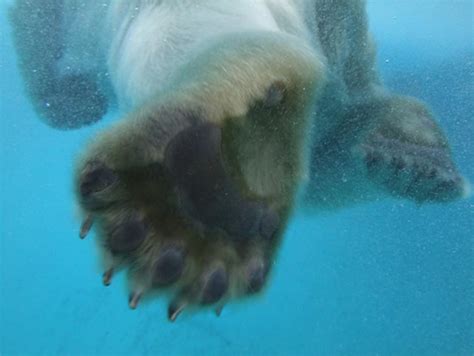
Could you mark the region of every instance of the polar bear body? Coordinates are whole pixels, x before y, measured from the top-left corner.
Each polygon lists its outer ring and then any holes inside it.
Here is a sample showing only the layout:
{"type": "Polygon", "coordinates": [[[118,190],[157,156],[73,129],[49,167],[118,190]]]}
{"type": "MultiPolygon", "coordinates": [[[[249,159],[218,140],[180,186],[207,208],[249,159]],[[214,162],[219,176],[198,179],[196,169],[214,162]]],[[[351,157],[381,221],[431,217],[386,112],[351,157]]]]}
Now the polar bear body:
{"type": "MultiPolygon", "coordinates": [[[[148,0],[116,1],[44,0],[33,3],[20,0],[13,9],[12,14],[18,52],[24,60],[22,67],[32,101],[41,118],[54,127],[73,128],[99,120],[111,104],[116,104],[124,114],[129,112],[149,101],[160,92],[166,90],[194,57],[226,36],[255,32],[289,35],[290,41],[302,43],[310,48],[323,64],[325,83],[312,116],[311,140],[310,151],[313,158],[310,163],[306,200],[310,205],[327,209],[375,199],[388,192],[366,179],[367,171],[353,158],[354,144],[338,138],[342,131],[352,130],[356,141],[360,141],[385,115],[351,115],[361,121],[347,125],[351,121],[346,114],[356,107],[390,107],[394,102],[411,109],[414,105],[401,103],[382,84],[375,65],[375,47],[369,33],[364,0],[244,0],[240,1],[220,0],[148,0]],[[70,76],[88,79],[84,82],[76,79],[72,85],[59,83],[61,78],[70,76]]],[[[463,182],[461,191],[453,196],[467,195],[467,183],[463,182]]],[[[432,131],[429,127],[424,135],[431,135],[432,131]]],[[[440,145],[444,139],[435,135],[440,145]]],[[[431,200],[420,196],[419,201],[431,200]]],[[[448,163],[444,170],[452,169],[448,163]]],[[[408,122],[408,126],[419,127],[408,122]]]]}
{"type": "Polygon", "coordinates": [[[456,170],[446,138],[424,103],[392,93],[383,86],[375,65],[375,46],[369,36],[364,0],[146,0],[116,1],[70,0],[18,1],[11,13],[17,51],[28,94],[39,116],[51,126],[69,130],[96,122],[115,103],[125,118],[95,138],[85,151],[75,170],[76,195],[84,214],[81,237],[96,225],[104,266],[104,283],[108,285],[115,270],[125,267],[130,269],[130,307],[135,308],[140,298],[166,286],[174,295],[167,314],[172,321],[188,305],[213,305],[218,313],[226,301],[259,292],[265,284],[301,183],[306,184],[305,201],[310,207],[327,210],[391,195],[420,203],[452,201],[466,194],[468,185],[456,170]]]}
{"type": "Polygon", "coordinates": [[[60,73],[100,71],[108,73],[116,97],[122,110],[129,110],[144,103],[165,87],[186,62],[194,55],[226,34],[255,31],[281,32],[294,35],[310,44],[314,38],[308,30],[304,13],[305,1],[270,0],[221,1],[217,0],[195,1],[180,0],[115,2],[77,1],[65,1],[65,18],[70,18],[64,31],[67,35],[64,55],[58,63],[60,73]],[[89,30],[95,28],[94,34],[89,30]]]}

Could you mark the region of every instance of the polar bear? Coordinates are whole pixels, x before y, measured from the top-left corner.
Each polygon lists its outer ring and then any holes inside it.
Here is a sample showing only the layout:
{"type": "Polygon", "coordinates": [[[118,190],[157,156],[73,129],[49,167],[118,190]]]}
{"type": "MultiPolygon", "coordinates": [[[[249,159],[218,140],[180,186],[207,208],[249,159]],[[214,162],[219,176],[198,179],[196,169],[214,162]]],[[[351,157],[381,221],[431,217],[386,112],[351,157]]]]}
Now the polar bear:
{"type": "Polygon", "coordinates": [[[142,298],[165,292],[171,296],[167,317],[173,322],[185,308],[211,307],[218,313],[227,302],[261,292],[267,280],[300,186],[305,185],[305,202],[314,209],[333,209],[389,195],[410,199],[418,203],[452,201],[467,194],[468,186],[453,162],[447,140],[426,105],[413,98],[396,95],[383,86],[375,65],[375,46],[369,34],[364,0],[145,0],[117,1],[69,0],[18,0],[10,12],[16,47],[28,95],[39,116],[48,124],[58,129],[74,129],[98,121],[113,106],[125,117],[93,139],[76,164],[75,179],[77,198],[85,217],[79,235],[85,237],[94,224],[103,262],[103,284],[109,285],[114,273],[126,268],[130,287],[129,306],[134,309],[142,298]]]}

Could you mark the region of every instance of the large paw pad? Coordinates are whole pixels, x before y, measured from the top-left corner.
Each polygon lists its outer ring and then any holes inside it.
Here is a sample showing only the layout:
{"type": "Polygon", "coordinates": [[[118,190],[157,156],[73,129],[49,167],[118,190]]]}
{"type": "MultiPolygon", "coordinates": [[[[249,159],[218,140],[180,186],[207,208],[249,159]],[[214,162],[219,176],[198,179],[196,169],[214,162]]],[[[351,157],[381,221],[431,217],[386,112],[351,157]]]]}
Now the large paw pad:
{"type": "Polygon", "coordinates": [[[166,147],[164,163],[158,162],[142,167],[136,167],[131,161],[130,168],[110,169],[108,163],[93,157],[105,157],[97,152],[80,168],[76,183],[78,198],[86,216],[79,236],[85,237],[94,224],[97,231],[99,246],[103,252],[104,271],[103,278],[104,285],[109,285],[115,272],[123,268],[128,269],[131,289],[129,304],[133,310],[141,300],[162,291],[172,295],[168,313],[169,319],[173,321],[188,306],[200,307],[211,306],[219,313],[225,303],[229,300],[256,293],[262,290],[269,274],[272,257],[281,228],[280,214],[265,200],[249,197],[232,176],[227,173],[221,151],[221,133],[218,127],[202,123],[182,131],[166,147]]]}

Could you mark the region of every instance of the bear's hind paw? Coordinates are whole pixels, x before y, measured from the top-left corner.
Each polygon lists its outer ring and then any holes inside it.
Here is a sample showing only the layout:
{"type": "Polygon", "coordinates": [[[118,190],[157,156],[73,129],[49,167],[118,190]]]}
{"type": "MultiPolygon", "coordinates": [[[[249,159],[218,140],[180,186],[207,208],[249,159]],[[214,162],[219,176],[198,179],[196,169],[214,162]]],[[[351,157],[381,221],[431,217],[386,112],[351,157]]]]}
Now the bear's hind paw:
{"type": "Polygon", "coordinates": [[[433,202],[445,202],[459,199],[465,195],[467,183],[459,174],[449,154],[445,149],[437,147],[427,147],[411,143],[402,142],[398,140],[385,138],[380,135],[372,138],[371,142],[361,145],[365,167],[369,178],[380,187],[387,191],[392,195],[410,199],[418,203],[433,202]]]}

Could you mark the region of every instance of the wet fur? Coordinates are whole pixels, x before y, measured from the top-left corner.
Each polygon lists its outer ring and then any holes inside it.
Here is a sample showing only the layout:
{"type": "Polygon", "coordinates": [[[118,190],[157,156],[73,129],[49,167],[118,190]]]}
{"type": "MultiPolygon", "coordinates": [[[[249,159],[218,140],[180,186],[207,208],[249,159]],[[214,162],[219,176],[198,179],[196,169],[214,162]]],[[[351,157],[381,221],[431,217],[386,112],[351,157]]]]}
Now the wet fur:
{"type": "Polygon", "coordinates": [[[200,287],[195,285],[213,265],[224,265],[230,281],[229,289],[223,301],[244,295],[246,290],[246,264],[257,258],[263,259],[269,264],[274,257],[292,207],[295,194],[307,158],[304,150],[310,123],[312,104],[324,82],[323,63],[309,47],[297,43],[289,44],[291,36],[248,32],[237,37],[223,38],[197,54],[168,87],[142,107],[95,138],[78,163],[76,182],[78,188],[88,162],[99,161],[118,175],[120,183],[97,195],[98,200],[105,196],[107,209],[96,211],[85,205],[86,210],[96,215],[99,243],[104,252],[105,270],[118,269],[124,264],[131,265],[131,286],[134,291],[146,291],[153,289],[151,267],[161,248],[168,240],[186,246],[189,258],[181,278],[173,287],[175,291],[190,285],[191,295],[178,295],[194,304],[200,287]],[[224,160],[226,167],[244,197],[263,202],[279,214],[282,223],[276,236],[267,242],[249,235],[247,241],[236,244],[225,232],[204,226],[180,213],[183,202],[174,193],[172,184],[163,172],[164,157],[170,142],[182,131],[206,123],[215,125],[222,130],[224,160]],[[139,207],[140,214],[149,222],[152,231],[138,249],[124,256],[109,254],[107,246],[109,225],[120,224],[124,217],[130,214],[124,206],[139,207]],[[118,209],[108,208],[111,199],[118,209]],[[268,64],[273,70],[267,72],[268,64]]]}
{"type": "Polygon", "coordinates": [[[314,209],[329,210],[387,195],[408,198],[418,202],[454,200],[464,194],[466,184],[460,177],[452,160],[447,141],[424,104],[392,93],[382,85],[375,64],[375,46],[369,35],[364,0],[277,0],[243,1],[139,0],[100,2],[72,0],[35,2],[18,0],[11,13],[21,70],[36,112],[50,125],[61,128],[77,127],[94,121],[116,102],[125,117],[94,138],[78,160],[75,173],[77,196],[87,220],[80,235],[86,235],[93,217],[99,247],[103,252],[104,282],[109,283],[109,271],[128,267],[132,308],[140,294],[153,295],[164,288],[154,286],[154,267],[166,246],[186,250],[186,262],[179,280],[168,289],[174,298],[170,305],[169,318],[173,321],[182,306],[206,304],[215,297],[218,310],[229,300],[260,292],[270,270],[293,207],[297,188],[306,179],[305,202],[314,209]],[[208,226],[194,218],[185,195],[176,185],[165,158],[180,133],[200,129],[204,125],[212,125],[222,133],[221,156],[225,171],[238,188],[243,201],[257,202],[278,215],[279,219],[267,219],[263,230],[279,222],[275,234],[270,240],[256,234],[239,241],[220,226],[208,226]],[[121,240],[123,226],[144,236],[143,241],[121,240]],[[80,82],[72,88],[89,88],[62,96],[58,86],[74,83],[70,78],[80,82]],[[43,108],[51,93],[58,97],[57,106],[43,108]],[[63,116],[72,107],[87,108],[71,118],[63,116]],[[222,270],[229,282],[225,294],[221,296],[223,285],[222,270]],[[92,22],[98,33],[89,33],[92,22]],[[404,159],[403,173],[397,168],[404,159]]]}

